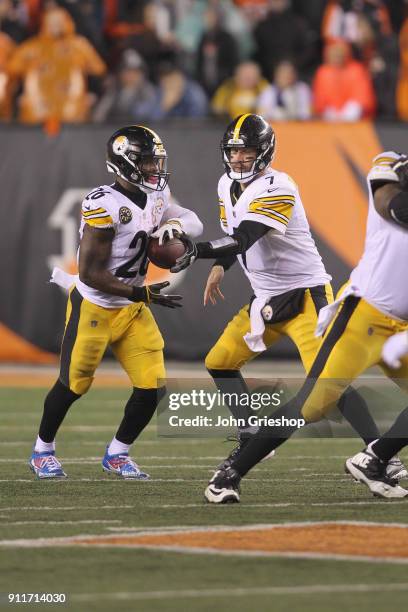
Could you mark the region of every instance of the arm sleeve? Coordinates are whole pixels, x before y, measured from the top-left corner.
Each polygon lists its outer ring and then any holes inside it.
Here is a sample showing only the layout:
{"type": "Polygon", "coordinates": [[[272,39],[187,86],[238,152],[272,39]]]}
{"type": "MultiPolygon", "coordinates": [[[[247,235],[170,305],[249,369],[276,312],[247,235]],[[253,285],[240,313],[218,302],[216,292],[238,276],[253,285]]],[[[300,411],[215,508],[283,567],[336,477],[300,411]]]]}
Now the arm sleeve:
{"type": "Polygon", "coordinates": [[[227,257],[229,258],[245,252],[258,240],[266,234],[272,228],[267,225],[253,221],[242,221],[232,236],[229,236],[216,241],[199,243],[197,245],[197,257],[207,259],[215,258],[218,259],[227,257]]]}
{"type": "Polygon", "coordinates": [[[203,231],[203,225],[196,213],[177,204],[170,203],[163,214],[161,225],[170,220],[177,220],[180,224],[183,232],[192,237],[197,237],[201,235],[203,231]]]}
{"type": "Polygon", "coordinates": [[[228,256],[220,257],[216,259],[213,265],[213,267],[217,265],[219,265],[223,267],[224,271],[228,270],[236,263],[237,259],[236,255],[230,255],[228,256]]]}

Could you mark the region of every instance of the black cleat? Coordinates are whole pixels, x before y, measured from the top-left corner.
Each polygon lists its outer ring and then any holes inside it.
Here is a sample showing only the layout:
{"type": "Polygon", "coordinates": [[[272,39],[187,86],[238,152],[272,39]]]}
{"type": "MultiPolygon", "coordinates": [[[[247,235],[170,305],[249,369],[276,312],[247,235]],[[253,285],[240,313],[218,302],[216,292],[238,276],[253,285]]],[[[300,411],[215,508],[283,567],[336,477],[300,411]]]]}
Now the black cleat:
{"type": "Polygon", "coordinates": [[[239,485],[241,478],[237,471],[229,467],[225,469],[217,469],[207,487],[204,494],[206,500],[210,503],[220,504],[233,503],[239,503],[240,499],[239,495],[240,491],[239,485]]]}
{"type": "Polygon", "coordinates": [[[387,463],[382,461],[367,449],[365,449],[354,456],[346,460],[345,467],[345,471],[349,474],[357,481],[365,484],[375,497],[390,498],[403,498],[408,495],[408,491],[399,486],[397,481],[386,475],[387,463]]]}

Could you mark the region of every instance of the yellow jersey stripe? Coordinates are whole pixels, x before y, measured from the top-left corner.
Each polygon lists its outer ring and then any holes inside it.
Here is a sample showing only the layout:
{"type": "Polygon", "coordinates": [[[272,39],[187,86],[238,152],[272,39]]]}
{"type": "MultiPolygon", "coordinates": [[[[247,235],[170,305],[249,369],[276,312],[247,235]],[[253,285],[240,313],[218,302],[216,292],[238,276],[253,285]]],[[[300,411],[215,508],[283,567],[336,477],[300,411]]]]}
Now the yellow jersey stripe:
{"type": "Polygon", "coordinates": [[[112,216],[108,215],[104,217],[97,217],[89,219],[86,219],[86,223],[89,225],[94,226],[106,226],[113,225],[113,221],[112,216]]]}
{"type": "Polygon", "coordinates": [[[102,214],[108,212],[103,208],[98,208],[98,209],[86,211],[82,210],[82,214],[85,218],[86,217],[96,214],[102,214]]]}
{"type": "Polygon", "coordinates": [[[249,212],[260,213],[269,213],[273,214],[278,217],[283,219],[283,220],[288,222],[291,218],[286,215],[273,209],[267,209],[262,207],[258,207],[253,209],[249,212]]]}
{"type": "Polygon", "coordinates": [[[239,138],[240,130],[245,119],[251,115],[251,113],[247,113],[243,115],[242,115],[238,121],[237,122],[234,129],[233,138],[234,140],[238,140],[239,138]]]}
{"type": "Polygon", "coordinates": [[[248,211],[252,214],[257,214],[259,215],[268,217],[277,221],[282,224],[286,226],[288,225],[288,220],[285,220],[277,216],[270,212],[257,210],[255,211],[248,211]]]}
{"type": "Polygon", "coordinates": [[[275,196],[256,198],[256,201],[262,201],[267,202],[283,200],[289,200],[293,202],[294,204],[295,200],[295,196],[287,195],[278,195],[280,196],[275,196]]]}

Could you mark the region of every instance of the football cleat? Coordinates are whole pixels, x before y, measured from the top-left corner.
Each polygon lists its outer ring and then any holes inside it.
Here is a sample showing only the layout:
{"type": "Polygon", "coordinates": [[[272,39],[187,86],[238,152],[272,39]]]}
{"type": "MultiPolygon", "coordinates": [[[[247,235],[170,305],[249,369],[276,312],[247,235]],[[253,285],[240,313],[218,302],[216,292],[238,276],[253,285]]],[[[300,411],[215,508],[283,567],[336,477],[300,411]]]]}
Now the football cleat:
{"type": "Polygon", "coordinates": [[[102,460],[102,467],[105,472],[114,474],[123,479],[142,480],[146,480],[150,479],[150,475],[142,471],[139,467],[128,455],[128,453],[123,453],[111,455],[108,454],[108,445],[106,448],[105,454],[102,460]]]}
{"type": "Polygon", "coordinates": [[[38,452],[34,449],[30,458],[29,463],[30,468],[36,475],[40,479],[63,478],[67,477],[66,473],[63,471],[62,466],[58,459],[55,456],[55,451],[38,452]]]}
{"type": "MultiPolygon", "coordinates": [[[[232,450],[226,459],[223,460],[216,468],[220,470],[226,469],[231,466],[233,462],[247,445],[252,438],[253,434],[245,434],[239,433],[237,437],[231,437],[226,440],[231,441],[237,441],[238,443],[232,450]]],[[[262,462],[267,460],[271,458],[275,455],[275,450],[273,450],[265,456],[261,461],[262,462]]]]}
{"type": "Polygon", "coordinates": [[[240,492],[239,483],[241,478],[238,472],[229,467],[225,469],[217,469],[209,483],[205,491],[204,495],[207,502],[216,504],[239,503],[240,499],[240,492]]]}
{"type": "Polygon", "coordinates": [[[345,467],[345,471],[349,474],[357,481],[366,485],[373,494],[375,496],[389,499],[394,498],[403,498],[408,495],[408,491],[399,486],[396,481],[388,477],[386,473],[387,464],[382,461],[377,457],[365,449],[354,456],[346,460],[345,467]]]}
{"type": "Polygon", "coordinates": [[[408,477],[408,472],[405,466],[399,458],[400,457],[396,456],[391,458],[388,463],[386,467],[386,475],[390,478],[397,480],[400,480],[408,477]]]}

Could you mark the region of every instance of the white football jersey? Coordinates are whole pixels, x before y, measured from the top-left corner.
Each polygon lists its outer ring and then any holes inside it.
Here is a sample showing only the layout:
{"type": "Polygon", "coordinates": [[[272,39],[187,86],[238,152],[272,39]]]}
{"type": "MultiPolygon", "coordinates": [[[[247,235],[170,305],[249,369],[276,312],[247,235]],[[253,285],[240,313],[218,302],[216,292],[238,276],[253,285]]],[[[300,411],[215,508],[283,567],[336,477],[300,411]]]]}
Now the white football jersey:
{"type": "Polygon", "coordinates": [[[221,177],[218,187],[220,210],[220,221],[223,231],[231,235],[241,222],[246,220],[259,222],[270,227],[272,231],[268,232],[254,244],[242,255],[238,255],[238,260],[249,280],[255,295],[279,295],[293,289],[324,285],[332,279],[327,273],[310,232],[309,226],[297,186],[287,174],[271,168],[249,184],[237,199],[234,193],[235,183],[225,174],[221,177]]]}
{"type": "MultiPolygon", "coordinates": [[[[90,192],[82,202],[82,217],[80,229],[80,237],[82,237],[85,224],[99,228],[112,228],[114,232],[111,255],[106,269],[124,283],[134,286],[142,286],[147,270],[147,249],[149,236],[157,229],[161,222],[164,213],[169,206],[170,191],[167,187],[164,191],[147,194],[146,204],[144,210],[112,186],[103,185],[90,192]]],[[[95,304],[108,308],[116,308],[130,305],[130,301],[126,298],[107,294],[92,288],[78,279],[75,285],[82,296],[95,304]]]]}
{"type": "Polygon", "coordinates": [[[400,156],[393,152],[384,152],[375,157],[373,161],[373,167],[367,177],[369,196],[369,202],[365,246],[363,254],[357,266],[351,274],[351,283],[358,288],[359,292],[368,302],[387,315],[404,321],[408,320],[408,286],[406,279],[408,256],[408,231],[393,221],[384,219],[375,209],[370,180],[382,180],[398,182],[398,178],[391,166],[400,156]]]}

